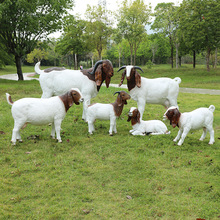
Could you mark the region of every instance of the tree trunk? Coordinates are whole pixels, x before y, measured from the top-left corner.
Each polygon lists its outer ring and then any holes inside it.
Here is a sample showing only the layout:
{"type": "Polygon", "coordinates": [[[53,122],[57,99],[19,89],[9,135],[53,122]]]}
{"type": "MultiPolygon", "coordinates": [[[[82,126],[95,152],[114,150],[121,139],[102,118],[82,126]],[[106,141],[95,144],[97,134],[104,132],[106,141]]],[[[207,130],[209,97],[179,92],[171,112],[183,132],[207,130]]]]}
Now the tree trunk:
{"type": "Polygon", "coordinates": [[[170,57],[171,61],[171,66],[173,69],[173,45],[171,36],[169,36],[169,38],[171,49],[171,59],[170,57]]]}
{"type": "Polygon", "coordinates": [[[178,57],[178,51],[179,45],[180,44],[176,43],[176,67],[178,70],[178,65],[179,67],[178,62],[179,60],[178,59],[179,55],[178,57]]]}
{"type": "Polygon", "coordinates": [[[211,50],[209,47],[207,50],[206,61],[207,71],[210,71],[210,68],[209,63],[211,50]]]}
{"type": "Polygon", "coordinates": [[[130,57],[130,65],[133,65],[133,47],[130,47],[131,54],[130,57]]]}
{"type": "Polygon", "coordinates": [[[74,60],[75,66],[74,64],[74,69],[77,70],[78,68],[77,55],[75,52],[74,60]]]}
{"type": "Polygon", "coordinates": [[[18,80],[24,80],[22,72],[21,63],[21,57],[17,56],[15,56],[15,61],[17,70],[18,80]]]}
{"type": "Polygon", "coordinates": [[[193,68],[197,67],[196,66],[196,52],[197,51],[193,50],[193,68]]]}
{"type": "Polygon", "coordinates": [[[181,68],[182,63],[181,56],[179,56],[179,65],[181,68]]]}
{"type": "Polygon", "coordinates": [[[217,68],[217,56],[218,48],[216,46],[215,53],[215,57],[214,68],[217,68]]]}

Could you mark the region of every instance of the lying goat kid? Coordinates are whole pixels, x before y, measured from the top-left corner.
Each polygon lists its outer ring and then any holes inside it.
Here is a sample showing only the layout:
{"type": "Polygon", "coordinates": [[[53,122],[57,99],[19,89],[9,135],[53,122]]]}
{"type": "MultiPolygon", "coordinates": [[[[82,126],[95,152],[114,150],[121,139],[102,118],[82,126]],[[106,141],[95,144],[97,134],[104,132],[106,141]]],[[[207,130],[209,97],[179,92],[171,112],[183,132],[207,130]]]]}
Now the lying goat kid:
{"type": "Polygon", "coordinates": [[[164,120],[168,119],[173,127],[174,129],[177,125],[179,127],[179,131],[176,137],[173,141],[175,142],[179,140],[178,144],[179,146],[183,143],[186,136],[190,130],[194,130],[198,129],[203,128],[203,133],[200,139],[198,140],[203,141],[205,138],[208,130],[210,134],[210,139],[209,144],[213,144],[214,142],[213,118],[213,113],[215,109],[215,105],[210,105],[209,108],[199,108],[191,112],[181,113],[179,111],[176,107],[171,107],[165,112],[164,116],[164,120]]]}
{"type": "Polygon", "coordinates": [[[13,102],[10,95],[6,93],[7,102],[12,106],[11,112],[14,119],[14,127],[11,141],[15,146],[17,138],[21,143],[22,141],[20,134],[20,129],[28,123],[35,125],[44,125],[52,123],[52,129],[51,136],[55,139],[55,131],[57,136],[58,142],[62,142],[60,135],[61,125],[62,122],[65,117],[66,113],[70,107],[74,104],[79,105],[79,102],[83,101],[82,95],[79,90],[80,89],[75,88],[64,94],[64,95],[52,97],[47,99],[33,98],[24,98],[17,101],[13,102]]]}
{"type": "Polygon", "coordinates": [[[141,135],[143,136],[147,134],[157,135],[164,134],[170,134],[166,126],[162,121],[158,120],[152,120],[144,121],[140,119],[140,113],[138,109],[134,107],[131,107],[128,114],[128,122],[131,121],[131,124],[133,128],[130,132],[133,135],[141,135]]]}
{"type": "Polygon", "coordinates": [[[110,104],[106,104],[96,103],[88,106],[87,113],[88,127],[88,131],[91,135],[95,129],[94,126],[94,122],[96,119],[105,120],[110,120],[110,125],[109,134],[112,135],[113,131],[116,133],[117,133],[116,126],[116,118],[118,118],[121,114],[125,103],[126,104],[127,104],[127,100],[130,99],[130,95],[123,91],[119,91],[121,92],[115,92],[114,95],[117,93],[119,93],[115,102],[110,104]]]}

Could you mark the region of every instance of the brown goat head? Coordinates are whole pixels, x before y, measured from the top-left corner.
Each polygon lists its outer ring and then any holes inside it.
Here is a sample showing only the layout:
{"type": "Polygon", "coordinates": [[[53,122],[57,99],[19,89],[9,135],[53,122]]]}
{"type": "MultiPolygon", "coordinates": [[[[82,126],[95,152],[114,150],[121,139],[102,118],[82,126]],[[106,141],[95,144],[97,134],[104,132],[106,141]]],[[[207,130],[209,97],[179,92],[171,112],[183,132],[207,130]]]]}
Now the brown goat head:
{"type": "Polygon", "coordinates": [[[75,103],[77,105],[79,105],[81,101],[83,101],[82,95],[81,94],[79,90],[77,89],[71,89],[71,90],[64,94],[65,95],[59,96],[62,101],[64,104],[66,111],[67,112],[70,107],[75,103]]]}
{"type": "Polygon", "coordinates": [[[179,123],[179,119],[181,115],[181,114],[178,109],[179,108],[170,107],[166,112],[165,114],[164,114],[167,119],[170,120],[170,126],[171,124],[174,129],[177,125],[179,128],[178,121],[179,123]]]}
{"type": "Polygon", "coordinates": [[[130,109],[130,110],[128,114],[128,121],[127,119],[128,122],[131,121],[132,126],[137,123],[140,123],[140,113],[138,109],[133,107],[131,108],[130,109]]]}

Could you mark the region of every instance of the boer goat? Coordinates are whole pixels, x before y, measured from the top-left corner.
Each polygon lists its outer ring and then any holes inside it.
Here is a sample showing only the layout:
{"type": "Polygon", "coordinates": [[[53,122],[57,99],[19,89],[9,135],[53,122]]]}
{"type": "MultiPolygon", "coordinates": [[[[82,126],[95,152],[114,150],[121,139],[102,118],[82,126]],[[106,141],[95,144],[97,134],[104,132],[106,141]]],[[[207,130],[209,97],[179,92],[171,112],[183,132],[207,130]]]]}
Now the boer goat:
{"type": "Polygon", "coordinates": [[[131,107],[128,114],[128,122],[131,121],[131,124],[133,129],[129,131],[132,135],[139,135],[143,136],[147,134],[157,135],[164,134],[170,134],[166,126],[162,121],[158,120],[152,120],[144,121],[140,119],[140,114],[139,110],[135,107],[131,107]]]}
{"type": "Polygon", "coordinates": [[[110,82],[112,76],[114,72],[112,64],[109,60],[100,60],[95,64],[93,69],[73,70],[66,69],[64,68],[60,68],[56,67],[43,70],[40,70],[40,61],[35,66],[35,72],[40,74],[39,80],[42,91],[43,91],[42,98],[47,98],[51,97],[55,95],[61,95],[63,94],[72,88],[78,88],[81,92],[83,96],[85,101],[83,104],[83,112],[82,119],[86,120],[85,104],[86,102],[90,103],[91,98],[93,98],[97,95],[104,80],[108,89],[110,82]]]}
{"type": "Polygon", "coordinates": [[[146,103],[156,104],[160,104],[166,107],[167,108],[171,106],[175,106],[178,107],[177,103],[177,99],[179,91],[179,85],[181,82],[181,78],[177,77],[173,79],[167,78],[162,78],[150,79],[139,76],[141,75],[137,72],[137,68],[143,72],[141,68],[137,66],[133,66],[129,65],[130,66],[123,66],[116,72],[118,72],[123,69],[125,69],[125,70],[122,74],[122,76],[121,81],[119,85],[120,87],[123,83],[125,77],[126,75],[127,81],[127,86],[130,93],[131,97],[133,100],[137,101],[138,108],[140,112],[141,118],[142,119],[146,103]]]}
{"type": "Polygon", "coordinates": [[[180,113],[179,110],[175,107],[170,107],[165,113],[163,117],[165,121],[166,119],[170,120],[170,126],[171,124],[174,129],[177,125],[180,128],[176,137],[173,141],[175,142],[179,140],[178,144],[179,146],[183,143],[185,138],[190,130],[196,130],[202,128],[203,128],[203,133],[200,139],[198,140],[203,141],[205,138],[208,130],[210,134],[210,139],[209,144],[213,144],[215,142],[214,140],[213,119],[213,113],[215,109],[215,105],[210,105],[209,108],[199,108],[191,112],[180,113]]]}
{"type": "Polygon", "coordinates": [[[6,98],[8,103],[12,106],[11,110],[14,121],[14,127],[11,141],[15,146],[17,138],[21,143],[22,141],[20,134],[20,129],[26,127],[26,124],[29,123],[35,125],[44,125],[52,123],[52,130],[51,135],[55,140],[55,131],[57,138],[58,142],[62,142],[60,134],[61,124],[69,108],[74,104],[79,105],[79,103],[83,101],[82,93],[76,87],[68,92],[63,95],[44,99],[38,98],[24,98],[13,102],[10,95],[6,92],[6,98]]]}
{"type": "Polygon", "coordinates": [[[121,114],[125,103],[126,104],[127,104],[127,100],[130,99],[130,95],[128,94],[124,91],[119,91],[121,92],[115,92],[114,95],[117,93],[118,93],[118,95],[116,100],[114,103],[108,104],[96,103],[88,106],[87,112],[88,130],[88,131],[91,135],[95,130],[94,126],[94,122],[96,119],[105,120],[110,120],[110,125],[109,134],[112,135],[114,130],[114,133],[117,133],[116,126],[116,118],[118,118],[121,114]]]}

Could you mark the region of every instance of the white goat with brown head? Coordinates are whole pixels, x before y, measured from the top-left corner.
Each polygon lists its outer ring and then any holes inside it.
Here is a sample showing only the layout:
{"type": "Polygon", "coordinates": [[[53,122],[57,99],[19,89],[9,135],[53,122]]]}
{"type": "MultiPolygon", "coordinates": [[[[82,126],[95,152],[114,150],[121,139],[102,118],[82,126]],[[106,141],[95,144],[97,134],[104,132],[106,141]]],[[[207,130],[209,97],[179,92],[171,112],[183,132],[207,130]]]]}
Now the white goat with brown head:
{"type": "Polygon", "coordinates": [[[198,108],[191,112],[180,113],[179,109],[175,107],[171,107],[164,113],[163,117],[165,121],[166,119],[170,120],[170,126],[171,124],[173,128],[178,127],[179,127],[179,130],[177,135],[173,141],[176,142],[179,140],[178,144],[179,146],[183,144],[185,138],[190,130],[195,130],[203,128],[203,133],[200,139],[198,140],[203,141],[205,138],[208,130],[209,134],[210,132],[210,137],[209,144],[213,144],[215,142],[214,139],[213,118],[213,113],[215,109],[215,105],[210,105],[209,108],[198,108]]]}
{"type": "Polygon", "coordinates": [[[85,104],[86,102],[90,104],[90,100],[95,97],[98,93],[104,80],[108,89],[110,82],[112,76],[114,72],[112,64],[109,60],[99,60],[94,66],[94,68],[89,69],[77,70],[73,70],[62,68],[55,67],[43,70],[40,70],[40,61],[35,65],[35,69],[36,73],[40,74],[39,80],[42,91],[43,91],[42,98],[47,98],[51,97],[55,95],[61,95],[63,94],[72,88],[78,88],[81,92],[83,96],[85,101],[83,105],[83,113],[82,118],[86,121],[86,108],[85,104]]]}
{"type": "Polygon", "coordinates": [[[117,118],[121,115],[124,105],[128,104],[127,103],[127,100],[130,99],[130,95],[128,94],[124,91],[119,91],[121,92],[115,92],[114,95],[117,94],[119,94],[118,95],[115,102],[113,103],[108,104],[96,103],[93,104],[88,106],[87,112],[88,130],[88,131],[91,135],[95,130],[94,126],[94,122],[96,119],[105,120],[110,120],[110,125],[109,134],[112,135],[114,130],[114,133],[117,133],[116,124],[116,118],[117,118]]]}
{"type": "Polygon", "coordinates": [[[83,101],[83,98],[81,93],[78,88],[74,88],[69,91],[63,95],[49,98],[45,99],[37,98],[23,98],[14,102],[12,100],[10,95],[6,92],[6,98],[8,103],[12,106],[11,110],[14,121],[14,127],[11,141],[15,146],[17,138],[21,143],[22,141],[20,134],[20,129],[28,124],[39,125],[46,125],[52,122],[52,130],[51,134],[52,138],[55,138],[55,131],[57,138],[58,142],[62,142],[60,134],[61,124],[69,108],[74,104],[79,105],[79,103],[83,101]]]}
{"type": "Polygon", "coordinates": [[[128,114],[128,122],[131,121],[132,128],[134,128],[129,132],[133,135],[139,135],[143,136],[147,134],[157,135],[164,134],[170,134],[166,126],[162,121],[158,120],[150,120],[144,121],[140,119],[140,114],[139,110],[135,107],[131,107],[128,114]]]}
{"type": "Polygon", "coordinates": [[[181,82],[181,78],[177,77],[173,79],[167,78],[160,78],[150,79],[143,77],[141,77],[137,70],[141,70],[143,72],[141,68],[137,66],[133,66],[129,65],[130,66],[122,66],[118,71],[118,72],[123,69],[125,69],[122,75],[121,81],[119,85],[120,86],[122,85],[125,77],[126,75],[128,89],[133,100],[137,101],[138,109],[140,113],[142,119],[145,107],[146,102],[147,103],[156,104],[160,104],[166,107],[167,108],[171,106],[175,106],[178,107],[177,103],[177,99],[179,91],[179,85],[181,82]]]}

